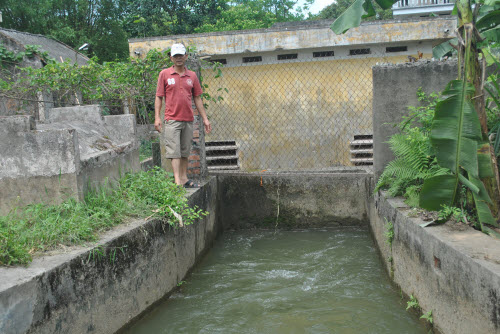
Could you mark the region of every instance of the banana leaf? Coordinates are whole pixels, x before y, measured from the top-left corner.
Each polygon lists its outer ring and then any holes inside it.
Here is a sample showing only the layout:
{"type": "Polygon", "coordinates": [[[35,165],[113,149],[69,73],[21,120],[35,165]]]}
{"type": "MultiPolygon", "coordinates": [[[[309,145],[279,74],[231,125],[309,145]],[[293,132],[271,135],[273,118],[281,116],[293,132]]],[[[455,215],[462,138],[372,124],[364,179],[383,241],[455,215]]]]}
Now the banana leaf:
{"type": "Polygon", "coordinates": [[[438,46],[433,47],[433,58],[437,59],[438,60],[442,58],[447,53],[455,51],[455,49],[450,45],[453,44],[458,44],[458,42],[457,37],[453,39],[449,40],[437,45],[438,46]]]}
{"type": "Polygon", "coordinates": [[[428,210],[439,210],[442,205],[452,206],[458,198],[458,185],[461,183],[471,190],[478,202],[478,216],[486,222],[491,223],[491,213],[487,205],[490,200],[479,177],[485,177],[491,174],[491,160],[485,153],[489,148],[489,143],[483,141],[479,120],[469,96],[473,96],[474,90],[473,86],[460,80],[452,80],[442,94],[449,97],[437,104],[430,137],[439,166],[452,170],[452,175],[438,176],[425,180],[420,196],[420,206],[428,210]],[[467,171],[468,179],[462,174],[467,171]]]}
{"type": "Polygon", "coordinates": [[[440,175],[428,179],[424,181],[424,184],[420,193],[420,207],[432,211],[437,211],[441,209],[443,205],[452,206],[457,199],[458,193],[458,179],[456,175],[440,175]]]}
{"type": "MultiPolygon", "coordinates": [[[[373,0],[355,0],[333,23],[330,28],[332,29],[335,34],[342,34],[351,29],[359,26],[362,18],[366,18],[377,15],[376,14],[372,1],[373,0]]],[[[391,8],[394,3],[399,0],[374,0],[382,9],[387,9],[391,8]]]]}
{"type": "Polygon", "coordinates": [[[447,86],[442,94],[449,97],[437,104],[430,137],[432,145],[435,151],[438,163],[441,167],[448,168],[458,176],[461,167],[473,176],[478,176],[478,161],[477,156],[478,142],[482,141],[482,136],[480,123],[477,114],[471,101],[467,96],[472,96],[474,92],[473,86],[469,84],[465,84],[460,80],[453,80],[447,86]]]}

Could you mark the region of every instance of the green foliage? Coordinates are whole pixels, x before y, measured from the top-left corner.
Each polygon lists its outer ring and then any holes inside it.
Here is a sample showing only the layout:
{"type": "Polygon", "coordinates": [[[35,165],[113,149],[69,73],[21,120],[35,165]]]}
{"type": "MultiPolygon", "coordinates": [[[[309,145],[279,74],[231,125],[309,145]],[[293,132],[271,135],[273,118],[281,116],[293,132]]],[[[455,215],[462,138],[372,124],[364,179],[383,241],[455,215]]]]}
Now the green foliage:
{"type": "Polygon", "coordinates": [[[432,310],[429,311],[421,316],[420,319],[422,319],[426,320],[431,324],[433,324],[433,321],[432,310]]]}
{"type": "Polygon", "coordinates": [[[466,186],[473,194],[479,222],[491,224],[496,226],[496,222],[492,215],[486,203],[491,203],[489,196],[480,178],[493,177],[489,152],[489,143],[483,140],[479,120],[471,101],[467,97],[475,91],[472,86],[460,80],[455,80],[449,83],[443,94],[449,97],[437,104],[430,137],[436,152],[436,157],[440,166],[450,169],[452,174],[432,177],[425,181],[420,196],[420,206],[429,210],[439,210],[442,205],[453,206],[459,199],[459,184],[466,186]]]}
{"type": "Polygon", "coordinates": [[[313,0],[300,1],[294,0],[175,0],[164,1],[134,0],[28,0],[20,1],[6,0],[0,2],[0,10],[3,14],[3,27],[48,36],[77,49],[86,42],[90,47],[84,52],[104,62],[110,61],[125,60],[129,57],[128,38],[174,35],[191,33],[248,29],[267,28],[276,22],[296,21],[304,19],[304,11],[312,4],[313,0]]]}
{"type": "Polygon", "coordinates": [[[225,31],[251,29],[267,28],[273,25],[278,19],[275,14],[265,9],[264,1],[260,0],[255,1],[250,1],[246,4],[242,3],[231,6],[220,14],[217,18],[215,22],[207,22],[193,30],[197,33],[220,31],[225,31]]]}
{"type": "MultiPolygon", "coordinates": [[[[89,241],[96,241],[99,233],[134,217],[157,217],[163,219],[171,225],[176,227],[178,219],[172,212],[170,208],[182,216],[184,225],[192,224],[195,220],[207,214],[196,207],[192,208],[188,206],[184,188],[177,186],[164,170],[156,168],[151,171],[125,175],[114,187],[103,187],[90,192],[82,203],[70,198],[59,205],[33,204],[28,206],[24,209],[17,209],[5,216],[0,216],[0,265],[26,264],[30,262],[33,254],[55,248],[61,245],[79,244],[89,241]]],[[[103,256],[104,252],[97,248],[91,254],[96,259],[103,256]]]]}
{"type": "Polygon", "coordinates": [[[127,7],[131,1],[121,0],[25,0],[21,1],[11,0],[0,1],[0,10],[3,14],[3,27],[52,37],[76,49],[86,42],[90,44],[89,52],[90,56],[95,56],[104,61],[109,61],[128,58],[128,45],[126,32],[122,26],[122,22],[127,12],[127,7]]]}
{"type": "Polygon", "coordinates": [[[488,123],[489,135],[492,140],[493,148],[496,156],[498,157],[500,154],[500,87],[498,83],[500,80],[500,76],[499,71],[500,65],[497,60],[493,58],[496,65],[495,71],[487,77],[487,81],[484,88],[488,93],[488,95],[485,102],[487,119],[488,123]]]}
{"type": "Polygon", "coordinates": [[[466,216],[467,216],[463,209],[456,207],[452,207],[444,205],[443,205],[441,210],[438,211],[438,220],[446,221],[451,218],[452,218],[457,222],[461,222],[466,223],[467,219],[466,216]]]}
{"type": "MultiPolygon", "coordinates": [[[[116,109],[121,110],[123,101],[127,101],[131,109],[136,111],[138,123],[149,124],[154,120],[154,99],[158,75],[161,70],[172,65],[167,50],[161,51],[154,49],[149,51],[145,57],[127,62],[106,62],[101,64],[97,59],[91,59],[86,66],[79,66],[68,61],[64,62],[50,62],[42,68],[34,68],[30,67],[20,68],[21,74],[11,78],[11,81],[5,80],[0,84],[4,89],[3,93],[12,96],[35,96],[38,91],[57,92],[56,96],[59,104],[71,103],[77,90],[82,94],[83,101],[78,101],[82,104],[101,104],[112,111],[116,109]]],[[[205,92],[202,96],[206,102],[216,102],[221,100],[223,96],[211,96],[205,92]]],[[[213,76],[218,77],[222,75],[221,64],[212,64],[213,76]]],[[[196,49],[192,47],[187,50],[193,54],[196,49]]]]}
{"type": "Polygon", "coordinates": [[[362,19],[367,19],[367,18],[375,16],[377,13],[375,9],[375,3],[383,10],[389,10],[397,0],[374,0],[372,3],[372,0],[356,0],[352,2],[352,3],[334,22],[331,26],[331,29],[337,34],[342,34],[351,28],[358,27],[360,24],[362,19]]]}
{"type": "MultiPolygon", "coordinates": [[[[394,224],[386,219],[385,229],[386,229],[385,235],[386,239],[386,243],[392,248],[392,244],[394,239],[394,224]]],[[[392,263],[392,260],[391,261],[392,263]]]]}
{"type": "Polygon", "coordinates": [[[376,185],[374,192],[380,189],[387,189],[390,196],[405,196],[409,205],[414,206],[418,206],[418,195],[425,179],[438,175],[444,175],[450,172],[446,169],[442,168],[438,166],[431,146],[429,137],[435,105],[441,100],[437,94],[426,95],[420,88],[417,92],[418,99],[423,105],[419,107],[410,107],[408,116],[404,117],[402,122],[398,124],[401,133],[393,135],[389,140],[389,144],[396,158],[387,165],[380,177],[376,185]]]}
{"type": "MultiPolygon", "coordinates": [[[[313,18],[317,19],[336,19],[351,6],[354,2],[354,0],[339,0],[334,2],[323,9],[313,18]]],[[[363,21],[380,20],[385,20],[393,18],[391,8],[387,9],[383,9],[375,2],[374,7],[376,13],[373,17],[364,18],[363,21]]]]}
{"type": "Polygon", "coordinates": [[[410,299],[411,300],[407,301],[407,305],[406,310],[413,309],[419,310],[420,308],[420,306],[417,299],[412,295],[410,295],[410,299]]]}

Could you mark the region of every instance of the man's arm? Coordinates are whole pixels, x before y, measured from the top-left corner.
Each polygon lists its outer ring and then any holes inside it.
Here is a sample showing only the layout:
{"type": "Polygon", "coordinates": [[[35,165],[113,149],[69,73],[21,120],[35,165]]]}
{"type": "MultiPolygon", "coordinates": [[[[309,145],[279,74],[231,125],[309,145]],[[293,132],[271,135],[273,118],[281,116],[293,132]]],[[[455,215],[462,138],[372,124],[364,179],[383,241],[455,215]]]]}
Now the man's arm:
{"type": "Polygon", "coordinates": [[[156,96],[155,101],[155,121],[154,125],[156,130],[161,133],[162,127],[161,119],[160,114],[162,105],[163,97],[161,96],[156,96]]]}
{"type": "Polygon", "coordinates": [[[194,97],[194,102],[197,109],[202,118],[205,129],[205,131],[207,134],[211,132],[212,128],[211,124],[207,117],[203,104],[202,100],[201,95],[194,97]]]}

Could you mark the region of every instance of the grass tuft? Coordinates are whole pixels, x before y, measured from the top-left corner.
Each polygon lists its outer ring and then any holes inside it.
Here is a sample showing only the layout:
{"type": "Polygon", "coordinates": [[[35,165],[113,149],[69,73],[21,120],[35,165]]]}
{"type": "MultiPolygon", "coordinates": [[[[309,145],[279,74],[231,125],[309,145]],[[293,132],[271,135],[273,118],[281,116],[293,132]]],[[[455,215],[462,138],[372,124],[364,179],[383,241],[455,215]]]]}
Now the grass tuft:
{"type": "Polygon", "coordinates": [[[178,219],[173,215],[172,210],[181,215],[184,225],[191,224],[197,219],[207,214],[196,207],[189,208],[185,195],[185,189],[176,185],[171,177],[162,169],[156,168],[146,172],[141,172],[134,174],[126,174],[114,187],[104,186],[88,193],[83,201],[79,202],[74,199],[68,199],[59,205],[33,204],[21,209],[15,209],[5,216],[0,216],[0,265],[26,264],[30,262],[34,253],[53,249],[62,245],[69,246],[97,240],[99,233],[119,224],[131,218],[144,217],[161,217],[171,225],[176,225],[178,219]]]}

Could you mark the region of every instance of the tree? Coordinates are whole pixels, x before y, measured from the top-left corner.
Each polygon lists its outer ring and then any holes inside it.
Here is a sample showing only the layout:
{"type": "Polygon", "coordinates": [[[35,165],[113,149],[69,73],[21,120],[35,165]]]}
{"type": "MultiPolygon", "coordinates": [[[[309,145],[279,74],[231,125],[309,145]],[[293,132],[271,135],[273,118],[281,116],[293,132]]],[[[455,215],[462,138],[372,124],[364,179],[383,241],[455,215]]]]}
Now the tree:
{"type": "MultiPolygon", "coordinates": [[[[317,14],[314,18],[317,19],[336,19],[351,6],[354,0],[338,0],[326,7],[317,14]]],[[[375,15],[364,19],[368,21],[373,20],[381,20],[392,19],[392,9],[388,9],[384,10],[375,2],[374,6],[376,13],[375,15]]]]}
{"type": "Polygon", "coordinates": [[[3,0],[0,4],[0,10],[3,14],[4,27],[26,32],[45,35],[60,41],[76,49],[85,43],[90,43],[89,56],[97,56],[100,60],[105,61],[128,58],[128,47],[127,36],[121,25],[123,13],[125,9],[126,0],[27,0],[23,1],[11,0],[3,0]]]}

